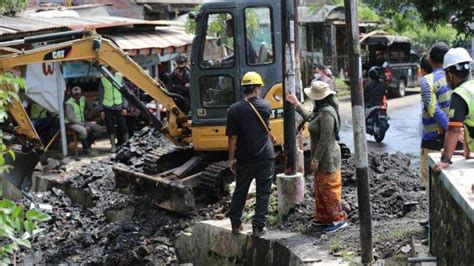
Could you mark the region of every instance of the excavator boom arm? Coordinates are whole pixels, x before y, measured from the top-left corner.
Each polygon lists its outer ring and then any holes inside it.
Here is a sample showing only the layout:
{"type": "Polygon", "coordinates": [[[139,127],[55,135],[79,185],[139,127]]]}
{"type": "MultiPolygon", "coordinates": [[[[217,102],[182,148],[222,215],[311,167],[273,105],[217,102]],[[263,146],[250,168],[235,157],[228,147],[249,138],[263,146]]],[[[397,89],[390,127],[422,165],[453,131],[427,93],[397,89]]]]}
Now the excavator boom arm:
{"type": "Polygon", "coordinates": [[[173,97],[173,94],[168,92],[161,82],[156,81],[143,71],[143,69],[110,40],[102,38],[101,36],[89,31],[84,31],[84,38],[57,43],[34,49],[23,51],[18,51],[5,55],[0,56],[0,70],[9,69],[25,65],[37,63],[53,62],[76,61],[80,60],[92,62],[97,65],[107,65],[121,73],[129,80],[139,88],[150,95],[154,99],[164,105],[168,111],[167,125],[160,129],[175,144],[182,145],[190,143],[190,133],[187,115],[176,105],[176,100],[179,96],[173,97]]]}

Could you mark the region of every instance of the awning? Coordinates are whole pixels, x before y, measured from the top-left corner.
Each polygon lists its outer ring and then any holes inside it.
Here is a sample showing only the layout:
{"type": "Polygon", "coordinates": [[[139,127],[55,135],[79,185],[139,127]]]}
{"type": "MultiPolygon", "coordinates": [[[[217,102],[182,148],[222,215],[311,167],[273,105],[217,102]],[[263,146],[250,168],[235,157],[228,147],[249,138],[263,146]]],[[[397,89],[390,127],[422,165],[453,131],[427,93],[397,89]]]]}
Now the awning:
{"type": "Polygon", "coordinates": [[[182,53],[187,51],[190,49],[194,36],[184,32],[184,29],[177,27],[157,27],[154,32],[132,32],[108,34],[104,36],[114,41],[119,47],[125,51],[127,51],[130,56],[141,55],[150,55],[157,54],[162,56],[166,54],[176,53],[177,52],[182,53]]]}

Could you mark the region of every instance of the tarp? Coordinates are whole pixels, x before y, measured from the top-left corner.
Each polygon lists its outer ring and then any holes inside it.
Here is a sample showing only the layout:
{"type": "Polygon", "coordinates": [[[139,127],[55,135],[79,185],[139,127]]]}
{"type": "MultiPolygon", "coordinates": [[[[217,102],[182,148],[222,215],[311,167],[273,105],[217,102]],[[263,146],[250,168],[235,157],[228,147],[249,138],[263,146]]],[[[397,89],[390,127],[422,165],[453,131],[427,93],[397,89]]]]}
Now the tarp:
{"type": "Polygon", "coordinates": [[[27,66],[26,75],[26,95],[31,99],[51,112],[58,113],[60,112],[60,104],[62,105],[64,98],[64,93],[66,86],[64,77],[62,73],[60,63],[42,63],[40,64],[32,64],[27,66]]]}

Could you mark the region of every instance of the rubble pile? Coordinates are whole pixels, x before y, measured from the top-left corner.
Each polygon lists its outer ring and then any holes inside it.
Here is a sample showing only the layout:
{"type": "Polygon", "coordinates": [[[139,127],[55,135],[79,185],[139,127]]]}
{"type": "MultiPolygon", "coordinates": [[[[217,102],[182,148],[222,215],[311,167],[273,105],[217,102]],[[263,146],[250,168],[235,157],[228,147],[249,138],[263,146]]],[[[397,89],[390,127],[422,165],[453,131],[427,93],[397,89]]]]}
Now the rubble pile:
{"type": "MultiPolygon", "coordinates": [[[[70,176],[64,184],[59,184],[50,191],[33,195],[35,202],[53,217],[45,226],[45,231],[35,242],[30,256],[22,256],[24,263],[73,263],[119,265],[166,264],[177,264],[178,260],[174,247],[174,242],[180,233],[199,221],[211,219],[225,219],[230,203],[230,195],[213,204],[209,204],[208,199],[202,195],[196,195],[197,208],[193,213],[182,215],[166,211],[151,205],[144,198],[120,193],[115,188],[115,180],[112,168],[115,163],[120,162],[138,171],[142,169],[144,155],[155,148],[170,144],[169,141],[148,127],[139,132],[127,143],[121,146],[117,154],[113,157],[86,165],[72,173],[66,173],[70,176]]],[[[419,178],[410,168],[410,158],[400,153],[392,155],[371,153],[369,157],[370,169],[370,183],[373,219],[383,221],[406,216],[412,213],[426,210],[426,201],[419,178]]],[[[307,232],[305,229],[310,227],[315,203],[313,193],[313,177],[307,175],[305,201],[294,209],[288,216],[274,226],[281,230],[307,232]]],[[[355,171],[353,160],[343,161],[343,187],[344,207],[352,223],[358,223],[355,171]]],[[[67,175],[62,168],[61,175],[67,175]]],[[[31,204],[25,200],[24,204],[31,204]]]]}
{"type": "Polygon", "coordinates": [[[171,141],[157,131],[153,129],[145,126],[142,130],[134,134],[134,136],[126,143],[120,146],[115,156],[114,160],[125,164],[132,169],[142,172],[143,162],[145,154],[157,148],[172,145],[171,141]]]}
{"type": "MultiPolygon", "coordinates": [[[[389,154],[369,153],[369,180],[371,200],[372,215],[372,219],[376,221],[389,220],[404,217],[414,212],[419,213],[427,213],[427,203],[426,194],[422,192],[423,188],[421,180],[417,173],[410,169],[410,158],[406,155],[402,153],[389,154]]],[[[315,203],[313,191],[313,176],[306,176],[306,189],[304,202],[296,206],[278,226],[279,229],[297,231],[310,226],[313,215],[315,203]]],[[[342,169],[343,193],[343,208],[348,215],[350,223],[359,223],[355,167],[353,159],[343,160],[342,169]]]]}
{"type": "MultiPolygon", "coordinates": [[[[123,194],[115,191],[115,186],[111,160],[103,160],[80,168],[64,185],[60,185],[61,189],[55,188],[48,192],[38,193],[33,195],[35,203],[53,218],[45,224],[45,233],[39,237],[33,246],[32,263],[74,263],[120,265],[155,263],[169,264],[177,262],[173,241],[177,234],[189,226],[190,218],[167,212],[149,204],[138,197],[123,194]]],[[[24,204],[29,204],[26,199],[24,204]]]]}
{"type": "MultiPolygon", "coordinates": [[[[112,168],[115,162],[110,158],[86,165],[76,170],[67,180],[64,184],[60,184],[51,191],[33,194],[35,204],[52,217],[50,221],[44,224],[44,233],[34,242],[32,254],[23,257],[23,262],[40,263],[73,263],[119,265],[166,264],[177,264],[177,256],[173,246],[177,235],[199,221],[210,219],[223,219],[230,203],[230,196],[217,203],[209,205],[206,197],[197,197],[199,209],[188,215],[182,215],[164,210],[152,205],[142,197],[125,194],[116,191],[114,174],[112,168]]],[[[142,152],[158,142],[151,142],[152,135],[147,135],[151,144],[146,146],[140,138],[134,138],[129,145],[122,147],[122,151],[130,147],[135,147],[135,154],[142,152]]],[[[27,206],[31,204],[26,198],[23,203],[27,206]]]]}

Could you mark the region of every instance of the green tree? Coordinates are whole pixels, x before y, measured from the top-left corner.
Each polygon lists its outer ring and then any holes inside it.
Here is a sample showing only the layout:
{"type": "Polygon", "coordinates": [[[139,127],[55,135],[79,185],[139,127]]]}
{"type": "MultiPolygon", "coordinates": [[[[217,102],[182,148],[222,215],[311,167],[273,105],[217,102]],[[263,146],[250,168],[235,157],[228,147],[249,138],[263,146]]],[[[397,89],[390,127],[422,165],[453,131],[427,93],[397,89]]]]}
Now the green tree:
{"type": "Polygon", "coordinates": [[[0,263],[7,265],[12,264],[16,265],[17,256],[21,247],[31,249],[31,242],[36,235],[40,234],[43,230],[38,227],[38,223],[47,221],[52,218],[48,215],[35,209],[31,209],[25,212],[24,207],[9,200],[2,200],[0,203],[0,238],[2,245],[0,248],[0,263]]]}
{"type": "Polygon", "coordinates": [[[456,44],[458,42],[457,35],[457,31],[450,24],[442,25],[436,25],[433,27],[428,26],[422,19],[420,15],[416,9],[412,8],[401,12],[393,10],[386,10],[382,22],[381,29],[391,34],[407,36],[411,38],[413,47],[427,51],[431,46],[431,45],[439,41],[443,41],[447,43],[451,46],[456,44]]]}
{"type": "Polygon", "coordinates": [[[11,16],[15,16],[16,14],[25,10],[27,6],[28,2],[28,0],[0,0],[0,14],[2,15],[11,16]]]}
{"type": "MultiPolygon", "coordinates": [[[[5,74],[0,76],[0,123],[4,123],[8,116],[6,109],[6,107],[11,98],[16,94],[18,89],[25,87],[25,81],[20,77],[16,77],[10,73],[5,74]],[[8,90],[4,90],[7,84],[14,85],[15,91],[8,90]]],[[[15,158],[14,152],[8,149],[3,143],[3,132],[0,128],[0,174],[4,173],[10,170],[11,166],[5,164],[4,156],[8,154],[14,158],[15,158]]]]}
{"type": "MultiPolygon", "coordinates": [[[[380,19],[379,15],[377,14],[375,10],[374,10],[365,3],[361,1],[358,1],[357,4],[358,8],[359,18],[361,20],[369,20],[376,21],[380,19]]],[[[313,4],[309,4],[309,8],[312,13],[315,13],[325,5],[329,5],[344,6],[344,0],[328,0],[326,1],[320,2],[313,4]]]]}
{"type": "Polygon", "coordinates": [[[453,28],[457,30],[457,33],[462,34],[466,37],[470,34],[469,23],[474,22],[474,8],[472,0],[434,0],[430,1],[422,0],[365,0],[369,5],[377,9],[381,13],[389,15],[398,12],[402,13],[414,8],[416,8],[421,19],[428,28],[433,29],[439,26],[443,26],[451,23],[453,28]]]}
{"type": "Polygon", "coordinates": [[[470,23],[474,22],[474,3],[470,0],[433,0],[429,1],[423,0],[409,0],[417,9],[426,23],[431,23],[428,25],[444,24],[451,22],[453,26],[458,32],[466,37],[471,34],[469,26],[470,23]]]}

